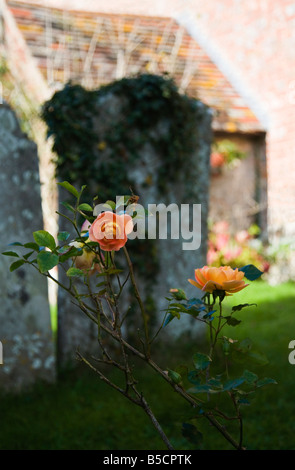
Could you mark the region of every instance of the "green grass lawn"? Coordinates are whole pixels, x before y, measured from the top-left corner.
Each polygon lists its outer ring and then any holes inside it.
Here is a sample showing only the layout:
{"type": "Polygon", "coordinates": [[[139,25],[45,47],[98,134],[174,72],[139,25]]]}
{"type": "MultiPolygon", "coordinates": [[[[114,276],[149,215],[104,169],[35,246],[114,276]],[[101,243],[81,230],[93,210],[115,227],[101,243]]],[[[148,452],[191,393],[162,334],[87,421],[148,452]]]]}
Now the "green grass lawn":
{"type": "MultiPolygon", "coordinates": [[[[154,450],[165,449],[160,438],[156,435],[146,415],[104,384],[90,372],[83,369],[65,373],[63,378],[59,383],[51,385],[39,384],[32,389],[20,395],[1,395],[0,406],[0,449],[73,449],[130,450],[143,449],[154,450]]],[[[243,321],[238,327],[227,327],[223,334],[234,339],[251,338],[259,350],[267,355],[270,364],[261,367],[255,366],[248,368],[262,377],[266,376],[275,378],[278,384],[268,386],[257,391],[256,397],[250,406],[244,406],[245,444],[248,449],[295,449],[295,401],[294,397],[295,367],[288,363],[289,342],[295,338],[295,284],[289,283],[273,287],[261,281],[251,283],[249,287],[225,301],[228,306],[243,303],[257,303],[258,307],[251,307],[236,313],[236,317],[243,321]]],[[[140,387],[145,391],[155,413],[176,449],[181,450],[194,448],[181,435],[181,424],[192,416],[192,411],[180,397],[172,391],[166,383],[152,372],[140,367],[139,372],[140,387]]],[[[204,449],[229,449],[230,445],[222,438],[214,428],[201,421],[200,427],[204,434],[204,449]]],[[[171,343],[171,350],[166,346],[167,354],[159,359],[161,366],[174,368],[177,364],[177,345],[171,343]]],[[[191,355],[199,349],[187,344],[182,350],[181,362],[191,364],[191,355]]]]}

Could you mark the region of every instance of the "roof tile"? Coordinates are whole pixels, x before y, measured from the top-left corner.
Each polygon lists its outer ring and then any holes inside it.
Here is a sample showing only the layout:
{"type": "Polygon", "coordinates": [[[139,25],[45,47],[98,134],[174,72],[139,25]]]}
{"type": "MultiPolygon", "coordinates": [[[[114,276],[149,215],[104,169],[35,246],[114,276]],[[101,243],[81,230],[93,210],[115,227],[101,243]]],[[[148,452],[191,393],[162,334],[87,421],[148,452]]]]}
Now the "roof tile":
{"type": "Polygon", "coordinates": [[[189,95],[200,99],[214,110],[213,127],[217,130],[252,133],[264,131],[261,124],[242,98],[205,52],[187,32],[171,18],[145,17],[73,11],[66,11],[14,1],[7,1],[7,3],[40,69],[46,78],[50,76],[55,83],[49,83],[50,87],[71,79],[91,88],[96,88],[121,76],[148,71],[155,73],[168,72],[175,80],[180,89],[189,95]]]}

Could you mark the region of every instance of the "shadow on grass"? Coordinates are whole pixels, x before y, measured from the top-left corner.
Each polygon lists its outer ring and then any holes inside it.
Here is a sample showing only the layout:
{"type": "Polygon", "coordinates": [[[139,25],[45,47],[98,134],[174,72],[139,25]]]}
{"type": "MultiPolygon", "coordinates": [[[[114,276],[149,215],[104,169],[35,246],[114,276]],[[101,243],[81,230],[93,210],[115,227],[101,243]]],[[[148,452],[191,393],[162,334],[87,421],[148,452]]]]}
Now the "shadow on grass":
{"type": "MultiPolygon", "coordinates": [[[[1,395],[0,406],[1,423],[0,430],[0,449],[60,449],[135,450],[139,449],[158,450],[165,448],[161,440],[155,433],[148,419],[141,409],[135,407],[102,382],[88,370],[78,368],[71,371],[65,372],[60,382],[52,385],[38,383],[31,389],[19,395],[1,395]]],[[[244,294],[227,300],[228,306],[246,302],[256,302],[258,306],[245,309],[235,315],[243,322],[237,327],[229,327],[224,331],[224,335],[237,339],[251,337],[254,343],[269,359],[269,364],[262,367],[245,367],[263,377],[273,377],[279,385],[271,385],[257,391],[256,397],[251,405],[243,408],[245,423],[245,444],[248,449],[295,449],[295,406],[294,395],[295,367],[288,363],[289,343],[295,336],[295,293],[294,284],[290,283],[274,288],[265,284],[258,284],[248,295],[244,294]]],[[[192,410],[164,381],[134,359],[135,370],[138,370],[139,388],[143,390],[156,415],[177,450],[193,449],[192,445],[181,436],[181,424],[193,416],[192,410]]],[[[201,349],[206,349],[204,344],[197,344],[193,337],[186,337],[176,341],[167,342],[157,351],[157,358],[162,368],[174,368],[179,364],[185,364],[192,368],[192,354],[201,349]]],[[[204,434],[204,449],[227,449],[231,446],[211,427],[201,420],[200,427],[204,434]]],[[[114,375],[114,380],[120,380],[119,376],[114,375]]]]}

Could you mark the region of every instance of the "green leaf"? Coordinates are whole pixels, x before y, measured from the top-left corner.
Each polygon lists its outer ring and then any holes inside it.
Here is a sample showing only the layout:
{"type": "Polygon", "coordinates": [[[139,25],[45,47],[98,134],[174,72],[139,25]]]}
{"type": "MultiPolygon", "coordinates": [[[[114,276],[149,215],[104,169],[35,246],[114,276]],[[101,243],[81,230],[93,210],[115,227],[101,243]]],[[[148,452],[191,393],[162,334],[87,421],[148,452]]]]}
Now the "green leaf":
{"type": "Polygon", "coordinates": [[[117,209],[116,208],[116,203],[114,201],[110,200],[106,201],[104,204],[104,206],[108,206],[113,210],[117,209]]]}
{"type": "Polygon", "coordinates": [[[169,313],[166,318],[164,322],[163,327],[166,327],[175,317],[175,315],[173,315],[170,313],[169,313]]]}
{"type": "Polygon", "coordinates": [[[243,376],[248,384],[252,384],[256,382],[258,380],[258,376],[254,373],[250,372],[252,371],[245,370],[243,374],[243,376]]]}
{"type": "Polygon", "coordinates": [[[268,378],[262,378],[264,379],[260,379],[256,384],[256,385],[258,388],[261,387],[271,384],[277,384],[277,383],[274,379],[268,378]]]}
{"type": "Polygon", "coordinates": [[[10,256],[19,258],[19,255],[16,253],[12,251],[8,251],[6,252],[2,252],[2,255],[6,256],[10,256]]]}
{"type": "Polygon", "coordinates": [[[184,290],[180,289],[171,289],[170,292],[175,299],[180,301],[181,300],[187,300],[186,294],[185,294],[184,290]]]}
{"type": "Polygon", "coordinates": [[[65,189],[77,198],[79,197],[79,193],[76,188],[69,183],[70,182],[64,181],[65,182],[61,182],[57,184],[65,189]]]}
{"type": "Polygon", "coordinates": [[[79,193],[79,196],[81,196],[87,187],[87,185],[83,185],[82,184],[81,189],[79,193]]]}
{"type": "Polygon", "coordinates": [[[182,379],[181,375],[176,372],[172,370],[168,369],[168,375],[171,380],[176,384],[177,384],[181,383],[182,379]]]}
{"type": "Polygon", "coordinates": [[[264,273],[261,271],[253,265],[251,264],[250,264],[238,269],[243,272],[244,272],[245,276],[248,280],[253,281],[259,278],[264,273]]]}
{"type": "MultiPolygon", "coordinates": [[[[97,277],[99,277],[115,275],[119,274],[123,272],[124,271],[120,269],[110,268],[102,272],[97,274],[97,277]]],[[[98,260],[100,263],[99,257],[98,260]]]]}
{"type": "Polygon", "coordinates": [[[24,245],[19,242],[14,242],[12,243],[11,243],[7,246],[22,246],[24,245]]]}
{"type": "Polygon", "coordinates": [[[211,388],[210,385],[205,384],[201,385],[197,385],[187,390],[188,393],[195,394],[202,393],[206,393],[210,392],[211,388]]]}
{"type": "Polygon", "coordinates": [[[108,269],[104,272],[108,275],[116,275],[121,273],[124,271],[121,269],[114,268],[110,268],[108,269]]]}
{"type": "Polygon", "coordinates": [[[220,388],[224,387],[223,386],[221,382],[221,379],[216,377],[217,378],[212,377],[209,381],[208,379],[208,385],[210,385],[210,387],[220,388]]]}
{"type": "MultiPolygon", "coordinates": [[[[69,210],[74,213],[76,212],[73,206],[71,205],[67,202],[61,202],[62,205],[69,210]]],[[[64,215],[58,212],[56,212],[60,215],[64,217],[65,217],[64,215]]]]}
{"type": "Polygon", "coordinates": [[[63,253],[62,251],[59,261],[62,263],[71,258],[78,257],[76,256],[81,256],[83,253],[83,251],[84,250],[73,247],[72,247],[63,253]]]}
{"type": "Polygon", "coordinates": [[[193,361],[194,365],[197,370],[203,370],[207,368],[212,360],[210,357],[204,354],[200,353],[196,353],[193,357],[193,361]]]}
{"type": "Polygon", "coordinates": [[[239,377],[239,378],[231,380],[226,381],[223,387],[224,390],[227,391],[238,388],[239,386],[245,382],[245,378],[243,377],[239,377]]]}
{"type": "Polygon", "coordinates": [[[201,432],[193,425],[189,423],[183,423],[182,426],[182,434],[185,439],[186,439],[195,446],[199,447],[203,442],[203,436],[201,432]]]}
{"type": "Polygon", "coordinates": [[[23,256],[24,259],[27,260],[28,260],[30,256],[35,252],[33,251],[32,251],[28,253],[23,256]]]}
{"type": "Polygon", "coordinates": [[[14,271],[24,264],[25,264],[25,260],[20,259],[20,260],[17,261],[11,264],[10,268],[10,272],[13,272],[14,271]]]}
{"type": "Polygon", "coordinates": [[[264,366],[262,365],[267,365],[269,362],[265,354],[258,351],[254,351],[252,350],[248,352],[247,357],[247,358],[251,360],[251,362],[257,365],[264,366]]]}
{"type": "Polygon", "coordinates": [[[231,316],[225,316],[227,317],[223,317],[227,320],[227,324],[234,327],[240,324],[241,322],[241,320],[239,320],[231,316]]]}
{"type": "Polygon", "coordinates": [[[78,210],[83,211],[89,212],[93,212],[93,208],[88,204],[87,203],[83,203],[78,206],[78,210]]]}
{"type": "Polygon", "coordinates": [[[96,292],[96,296],[100,297],[101,296],[105,295],[107,291],[107,289],[104,289],[100,290],[97,294],[96,292]]]}
{"type": "Polygon", "coordinates": [[[44,230],[40,230],[33,233],[33,236],[36,242],[39,246],[42,246],[47,247],[53,251],[56,247],[56,244],[53,236],[48,232],[44,230]]]}
{"type": "Polygon", "coordinates": [[[66,231],[61,231],[63,232],[59,232],[57,237],[59,241],[64,241],[68,240],[69,236],[70,238],[70,233],[66,231]]]}
{"type": "Polygon", "coordinates": [[[38,266],[41,273],[45,273],[50,270],[54,267],[59,264],[59,259],[58,255],[52,253],[47,251],[43,251],[38,254],[37,259],[38,266]]]}
{"type": "Polygon", "coordinates": [[[104,281],[102,282],[101,282],[97,284],[96,283],[96,287],[99,287],[106,286],[106,282],[104,281]]]}
{"type": "Polygon", "coordinates": [[[68,277],[81,277],[85,275],[85,273],[81,270],[77,268],[71,267],[71,269],[70,267],[66,273],[68,277]]]}
{"type": "Polygon", "coordinates": [[[24,244],[24,247],[30,249],[35,250],[33,251],[39,252],[40,248],[40,246],[36,243],[31,242],[24,244]]]}
{"type": "Polygon", "coordinates": [[[232,312],[234,312],[242,310],[244,308],[252,306],[256,306],[258,305],[253,303],[253,304],[244,303],[246,304],[242,304],[232,307],[232,312]]]}
{"type": "Polygon", "coordinates": [[[237,348],[240,352],[244,353],[248,353],[251,350],[252,346],[252,340],[249,338],[245,338],[245,339],[239,342],[237,346],[237,348]]]}
{"type": "Polygon", "coordinates": [[[169,309],[169,314],[173,315],[173,316],[178,318],[179,320],[180,318],[180,314],[179,310],[175,309],[169,309]]]}
{"type": "Polygon", "coordinates": [[[171,311],[176,310],[180,313],[191,313],[191,311],[187,309],[184,305],[180,303],[175,303],[175,302],[170,304],[168,310],[171,311]]]}
{"type": "Polygon", "coordinates": [[[188,377],[188,381],[194,385],[200,385],[200,380],[199,376],[200,372],[199,372],[195,370],[188,372],[187,379],[188,377]]]}

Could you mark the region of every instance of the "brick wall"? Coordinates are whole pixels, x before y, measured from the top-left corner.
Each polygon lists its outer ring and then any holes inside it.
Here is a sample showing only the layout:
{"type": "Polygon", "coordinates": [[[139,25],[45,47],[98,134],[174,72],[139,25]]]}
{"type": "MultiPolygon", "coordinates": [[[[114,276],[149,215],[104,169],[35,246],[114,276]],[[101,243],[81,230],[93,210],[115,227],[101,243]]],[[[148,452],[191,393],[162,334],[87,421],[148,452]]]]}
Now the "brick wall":
{"type": "Polygon", "coordinates": [[[289,236],[295,234],[295,159],[293,155],[295,144],[295,0],[250,0],[246,1],[234,0],[210,1],[206,2],[195,0],[190,5],[191,20],[200,28],[205,39],[208,38],[208,43],[214,44],[215,50],[220,52],[221,60],[231,64],[231,69],[227,71],[240,77],[246,92],[248,87],[252,94],[256,106],[265,112],[267,119],[267,131],[268,211],[270,235],[289,236]]]}
{"type": "MultiPolygon", "coordinates": [[[[222,70],[237,87],[241,95],[248,98],[248,103],[267,128],[268,212],[270,235],[277,233],[280,237],[284,234],[291,235],[295,233],[295,160],[292,155],[295,143],[295,0],[211,0],[185,0],[143,0],[139,2],[132,0],[113,0],[107,3],[102,0],[84,0],[83,9],[105,12],[113,12],[176,17],[180,23],[186,17],[199,38],[203,38],[203,45],[214,51],[214,56],[222,70]]],[[[59,7],[78,8],[81,3],[76,0],[48,0],[46,4],[53,6],[58,3],[59,7]]],[[[40,4],[42,0],[30,0],[40,4]]]]}

